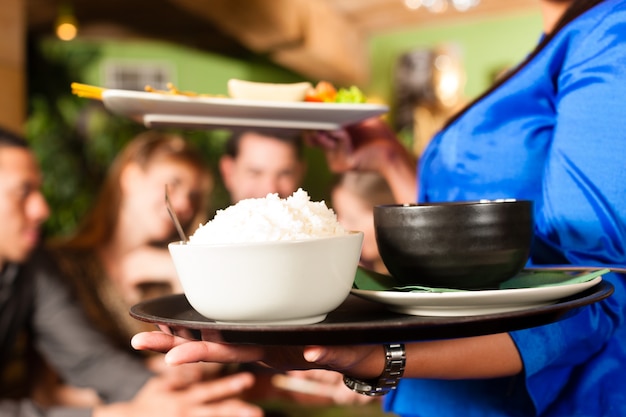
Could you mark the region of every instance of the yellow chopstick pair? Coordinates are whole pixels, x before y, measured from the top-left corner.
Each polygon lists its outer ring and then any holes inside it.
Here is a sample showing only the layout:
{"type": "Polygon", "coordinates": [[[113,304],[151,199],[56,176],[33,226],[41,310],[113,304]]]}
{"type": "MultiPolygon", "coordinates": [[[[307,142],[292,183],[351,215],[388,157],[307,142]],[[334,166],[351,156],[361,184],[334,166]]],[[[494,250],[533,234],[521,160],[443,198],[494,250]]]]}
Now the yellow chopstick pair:
{"type": "MultiPolygon", "coordinates": [[[[72,94],[73,94],[79,97],[100,100],[102,100],[102,93],[108,89],[106,88],[74,82],[71,84],[72,94]]],[[[145,91],[147,92],[170,95],[174,95],[192,97],[227,97],[219,94],[202,94],[191,91],[183,91],[178,89],[171,83],[167,83],[167,90],[159,90],[147,85],[145,87],[145,91]]]]}
{"type": "Polygon", "coordinates": [[[75,83],[71,83],[72,94],[73,94],[79,97],[100,100],[102,100],[102,95],[106,88],[100,87],[84,84],[73,82],[75,83]]]}

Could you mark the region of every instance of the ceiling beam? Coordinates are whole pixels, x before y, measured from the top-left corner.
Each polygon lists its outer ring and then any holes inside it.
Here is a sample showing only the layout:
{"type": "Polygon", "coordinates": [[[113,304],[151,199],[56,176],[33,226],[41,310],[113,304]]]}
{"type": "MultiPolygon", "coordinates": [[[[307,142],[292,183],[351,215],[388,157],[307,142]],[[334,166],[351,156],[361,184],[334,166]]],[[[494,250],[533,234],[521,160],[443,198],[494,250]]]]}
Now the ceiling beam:
{"type": "Polygon", "coordinates": [[[325,80],[342,85],[363,84],[368,81],[367,60],[363,38],[352,24],[336,13],[325,1],[296,0],[170,0],[174,3],[203,17],[256,53],[264,54],[277,63],[314,80],[325,80]]]}
{"type": "Polygon", "coordinates": [[[352,24],[327,6],[327,2],[304,0],[299,0],[301,7],[307,10],[304,31],[304,42],[297,46],[278,50],[271,54],[272,59],[279,64],[295,69],[302,74],[306,74],[313,78],[330,81],[344,86],[355,85],[363,85],[369,81],[369,66],[364,37],[352,24]]]}
{"type": "Polygon", "coordinates": [[[169,0],[173,3],[206,19],[231,36],[237,39],[253,51],[259,53],[266,53],[285,45],[302,42],[303,31],[302,22],[307,16],[301,16],[302,10],[298,3],[291,0],[274,0],[270,1],[260,0],[169,0]]]}

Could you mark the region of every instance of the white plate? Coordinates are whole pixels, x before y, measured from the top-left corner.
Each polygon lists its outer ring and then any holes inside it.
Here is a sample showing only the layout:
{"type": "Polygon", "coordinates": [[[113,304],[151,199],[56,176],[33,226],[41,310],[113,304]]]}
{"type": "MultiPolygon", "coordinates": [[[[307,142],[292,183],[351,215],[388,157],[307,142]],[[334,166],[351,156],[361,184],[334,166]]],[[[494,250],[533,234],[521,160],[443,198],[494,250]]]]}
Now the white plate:
{"type": "Polygon", "coordinates": [[[385,304],[389,310],[400,313],[413,315],[450,317],[461,316],[470,316],[500,313],[521,310],[555,303],[560,299],[579,293],[599,283],[603,277],[597,277],[589,281],[573,284],[531,288],[451,292],[415,292],[377,291],[352,289],[351,293],[369,300],[385,304]]]}
{"type": "Polygon", "coordinates": [[[227,98],[193,97],[146,92],[110,89],[103,92],[102,98],[105,106],[111,111],[142,123],[147,127],[172,126],[195,128],[223,126],[224,127],[259,127],[322,130],[333,130],[375,116],[385,113],[390,109],[384,105],[365,103],[356,104],[338,103],[294,102],[243,100],[227,98]]]}

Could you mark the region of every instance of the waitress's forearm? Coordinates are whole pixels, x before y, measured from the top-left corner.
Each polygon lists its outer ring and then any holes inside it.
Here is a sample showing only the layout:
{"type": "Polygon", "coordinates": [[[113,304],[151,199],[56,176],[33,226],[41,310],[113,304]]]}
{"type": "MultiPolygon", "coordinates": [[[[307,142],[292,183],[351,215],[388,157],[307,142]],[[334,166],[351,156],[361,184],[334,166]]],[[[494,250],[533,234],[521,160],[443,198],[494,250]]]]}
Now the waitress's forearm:
{"type": "Polygon", "coordinates": [[[522,362],[514,343],[507,333],[468,338],[427,342],[409,344],[406,346],[407,352],[407,362],[404,377],[415,378],[454,379],[495,378],[515,375],[522,371],[522,362]]]}
{"type": "MultiPolygon", "coordinates": [[[[404,374],[404,378],[455,379],[478,379],[504,377],[515,375],[522,371],[522,362],[516,347],[508,334],[498,334],[485,336],[437,341],[406,343],[406,364],[404,374]]],[[[305,358],[309,363],[315,363],[329,369],[335,370],[349,376],[361,379],[374,379],[381,375],[385,367],[385,355],[382,345],[358,345],[360,346],[322,347],[306,347],[305,358]]]]}

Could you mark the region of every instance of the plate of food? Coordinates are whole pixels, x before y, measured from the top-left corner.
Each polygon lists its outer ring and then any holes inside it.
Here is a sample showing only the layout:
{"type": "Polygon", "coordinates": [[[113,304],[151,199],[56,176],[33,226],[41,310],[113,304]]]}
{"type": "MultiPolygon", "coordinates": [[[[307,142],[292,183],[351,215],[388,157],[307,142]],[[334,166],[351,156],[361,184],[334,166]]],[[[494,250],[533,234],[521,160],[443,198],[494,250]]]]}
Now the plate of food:
{"type": "MultiPolygon", "coordinates": [[[[280,84],[255,83],[263,86],[238,85],[239,91],[228,86],[231,93],[227,96],[200,94],[179,91],[174,88],[166,91],[161,91],[147,88],[148,91],[137,91],[101,88],[76,84],[72,86],[74,93],[82,97],[101,99],[107,109],[116,114],[124,116],[143,124],[148,128],[167,127],[197,128],[232,127],[256,127],[313,130],[334,130],[373,117],[387,113],[389,109],[387,105],[365,102],[363,96],[358,94],[358,89],[346,89],[344,94],[338,96],[342,89],[338,90],[333,100],[319,99],[314,93],[302,90],[309,83],[280,84]],[[289,89],[293,87],[304,93],[302,98],[295,92],[289,89]]],[[[311,92],[316,90],[311,85],[311,92]]]]}

